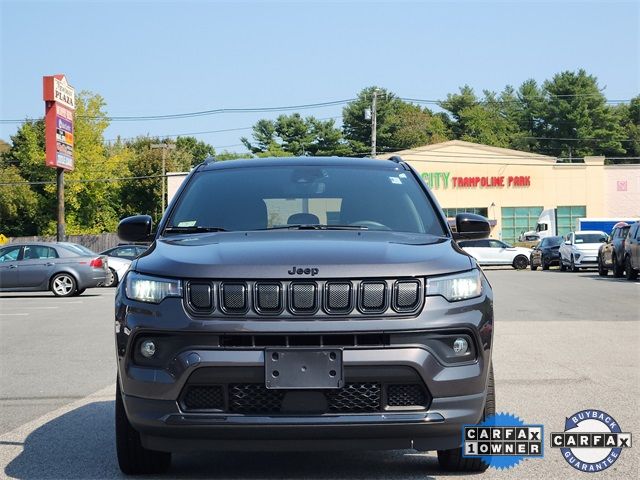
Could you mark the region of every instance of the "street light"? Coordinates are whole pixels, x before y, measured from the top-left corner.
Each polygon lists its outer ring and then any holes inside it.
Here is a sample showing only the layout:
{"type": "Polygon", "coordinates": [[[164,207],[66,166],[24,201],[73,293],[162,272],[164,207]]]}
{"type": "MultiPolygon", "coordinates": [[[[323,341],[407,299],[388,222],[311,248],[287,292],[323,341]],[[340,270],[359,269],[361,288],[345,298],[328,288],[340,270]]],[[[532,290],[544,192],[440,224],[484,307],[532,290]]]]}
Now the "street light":
{"type": "Polygon", "coordinates": [[[162,175],[161,179],[162,185],[162,194],[161,192],[162,200],[162,215],[165,210],[165,204],[166,200],[165,195],[166,186],[165,188],[166,180],[165,176],[166,174],[166,150],[173,150],[176,148],[176,144],[164,143],[157,143],[155,144],[151,144],[150,147],[152,149],[162,149],[162,175]]]}

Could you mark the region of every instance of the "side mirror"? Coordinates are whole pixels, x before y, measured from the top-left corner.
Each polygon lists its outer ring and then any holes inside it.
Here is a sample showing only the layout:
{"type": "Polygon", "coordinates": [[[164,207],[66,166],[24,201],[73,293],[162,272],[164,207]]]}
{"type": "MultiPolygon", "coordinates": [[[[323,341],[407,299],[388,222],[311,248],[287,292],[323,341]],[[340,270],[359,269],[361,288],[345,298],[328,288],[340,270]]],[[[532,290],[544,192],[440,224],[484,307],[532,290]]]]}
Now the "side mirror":
{"type": "Polygon", "coordinates": [[[151,234],[153,222],[151,216],[147,215],[138,215],[125,218],[118,223],[117,233],[120,239],[126,242],[146,242],[152,240],[152,235],[151,234]]]}
{"type": "Polygon", "coordinates": [[[456,215],[455,219],[457,232],[454,233],[454,239],[477,239],[486,238],[489,236],[491,227],[487,219],[480,215],[469,213],[461,213],[456,215]]]}

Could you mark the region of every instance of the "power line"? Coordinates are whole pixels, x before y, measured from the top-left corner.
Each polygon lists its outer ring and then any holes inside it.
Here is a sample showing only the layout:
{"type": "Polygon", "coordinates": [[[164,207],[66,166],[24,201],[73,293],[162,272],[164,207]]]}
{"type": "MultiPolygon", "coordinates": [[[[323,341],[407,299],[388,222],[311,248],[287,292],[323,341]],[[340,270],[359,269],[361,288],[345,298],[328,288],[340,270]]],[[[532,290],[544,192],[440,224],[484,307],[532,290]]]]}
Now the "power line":
{"type": "MultiPolygon", "coordinates": [[[[172,119],[178,119],[232,113],[263,113],[285,111],[313,109],[340,105],[348,103],[356,99],[349,99],[339,100],[324,102],[296,105],[269,107],[227,108],[221,108],[201,111],[171,114],[157,115],[129,116],[107,116],[103,117],[85,116],[78,116],[75,118],[107,120],[112,122],[127,121],[150,121],[172,119]]],[[[25,123],[25,120],[11,119],[2,119],[0,123],[25,123]]],[[[42,120],[41,116],[35,120],[42,120]]]]}
{"type": "MultiPolygon", "coordinates": [[[[265,107],[220,108],[190,112],[155,115],[105,116],[107,117],[80,116],[77,118],[96,119],[102,119],[114,122],[154,121],[159,120],[190,118],[196,117],[230,113],[264,113],[281,111],[302,110],[334,106],[346,104],[357,99],[354,98],[295,105],[265,107]]],[[[440,100],[413,98],[407,97],[397,97],[402,100],[410,102],[426,104],[434,104],[438,105],[445,100],[440,100]]],[[[548,96],[561,98],[582,97],[597,96],[601,94],[575,94],[557,95],[545,94],[548,96]]],[[[478,99],[475,103],[481,104],[518,102],[520,99],[501,100],[499,99],[486,101],[478,99]]],[[[0,124],[25,123],[25,119],[0,119],[0,124]]],[[[616,99],[604,101],[609,104],[626,103],[631,99],[616,99]]],[[[35,120],[39,120],[43,117],[39,117],[35,120]]]]}

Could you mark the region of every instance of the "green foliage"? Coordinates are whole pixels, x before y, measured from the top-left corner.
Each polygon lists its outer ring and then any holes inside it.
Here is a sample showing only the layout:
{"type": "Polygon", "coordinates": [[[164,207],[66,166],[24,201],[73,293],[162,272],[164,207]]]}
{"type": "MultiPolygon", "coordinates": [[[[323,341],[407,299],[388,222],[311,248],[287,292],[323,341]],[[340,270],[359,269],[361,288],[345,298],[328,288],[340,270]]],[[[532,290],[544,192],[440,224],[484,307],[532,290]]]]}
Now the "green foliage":
{"type": "Polygon", "coordinates": [[[343,139],[341,131],[336,127],[334,120],[319,120],[312,116],[304,118],[298,112],[291,115],[281,115],[275,120],[261,119],[253,126],[253,144],[245,137],[240,139],[246,148],[258,157],[283,156],[325,155],[349,154],[350,149],[343,139]]]}
{"type": "Polygon", "coordinates": [[[178,137],[175,142],[177,149],[183,151],[191,156],[191,166],[197,165],[203,162],[207,158],[215,155],[215,149],[210,145],[202,141],[197,140],[195,137],[187,136],[183,137],[178,137]]]}
{"type": "Polygon", "coordinates": [[[25,181],[17,167],[9,165],[7,166],[0,166],[0,177],[3,183],[15,183],[15,185],[0,185],[0,233],[10,236],[21,235],[33,235],[37,234],[37,228],[33,220],[36,217],[38,209],[38,196],[29,186],[23,183],[25,181]]]}

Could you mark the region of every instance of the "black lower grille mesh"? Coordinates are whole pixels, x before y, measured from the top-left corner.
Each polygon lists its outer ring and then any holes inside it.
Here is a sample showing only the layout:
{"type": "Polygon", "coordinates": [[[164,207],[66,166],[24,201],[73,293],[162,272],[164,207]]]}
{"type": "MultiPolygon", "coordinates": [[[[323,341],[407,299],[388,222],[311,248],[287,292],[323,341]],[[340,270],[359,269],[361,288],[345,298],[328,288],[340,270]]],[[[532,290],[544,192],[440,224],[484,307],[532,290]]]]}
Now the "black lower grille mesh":
{"type": "Polygon", "coordinates": [[[398,385],[389,385],[387,388],[387,404],[391,407],[396,406],[400,407],[417,406],[426,406],[427,400],[424,390],[421,385],[415,384],[400,384],[398,385]]]}
{"type": "MultiPolygon", "coordinates": [[[[210,410],[219,410],[240,414],[287,414],[285,398],[289,391],[267,389],[264,384],[254,383],[244,383],[240,384],[230,384],[226,387],[221,385],[193,385],[187,386],[182,396],[181,405],[187,411],[210,410]],[[228,406],[225,405],[225,388],[228,388],[228,406]]],[[[326,400],[326,413],[346,414],[380,412],[386,407],[409,407],[426,408],[431,400],[421,384],[391,384],[386,386],[386,404],[383,400],[383,386],[376,382],[346,383],[343,388],[328,390],[315,390],[316,394],[322,394],[326,400]]]]}
{"type": "Polygon", "coordinates": [[[220,410],[224,409],[224,402],[223,387],[218,385],[211,386],[189,386],[183,398],[184,407],[189,410],[220,410]]]}
{"type": "Polygon", "coordinates": [[[229,411],[237,413],[276,413],[280,412],[284,391],[280,390],[270,390],[261,384],[233,384],[229,386],[229,411]]]}
{"type": "Polygon", "coordinates": [[[327,394],[330,411],[336,413],[351,413],[374,412],[380,410],[381,404],[381,386],[377,383],[350,383],[341,389],[330,391],[327,394]]]}

